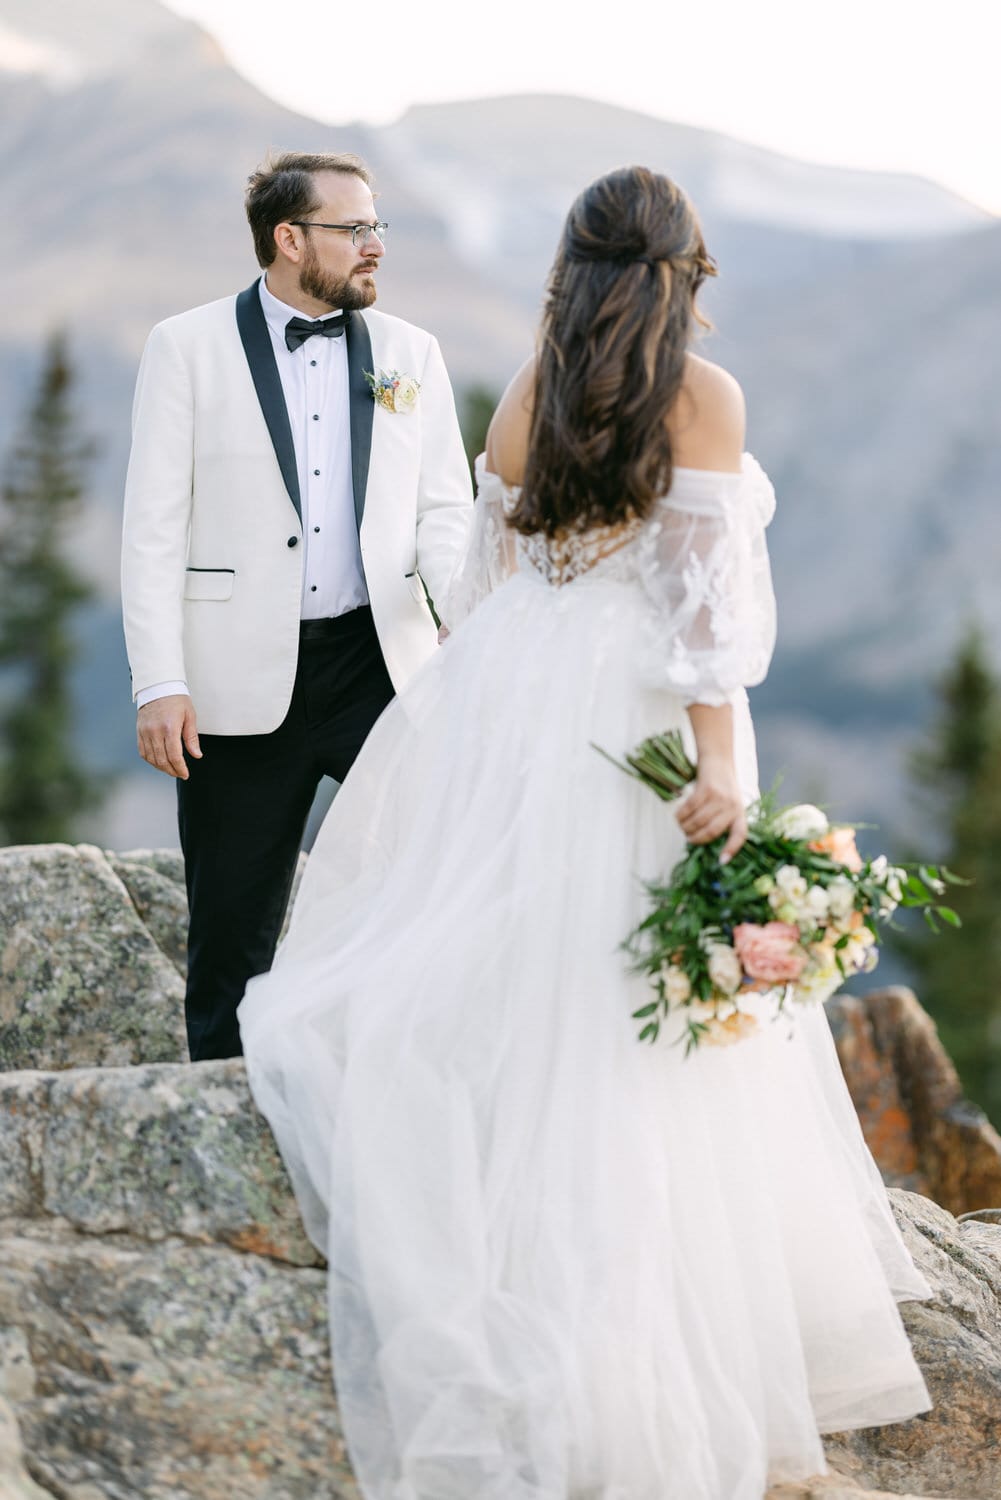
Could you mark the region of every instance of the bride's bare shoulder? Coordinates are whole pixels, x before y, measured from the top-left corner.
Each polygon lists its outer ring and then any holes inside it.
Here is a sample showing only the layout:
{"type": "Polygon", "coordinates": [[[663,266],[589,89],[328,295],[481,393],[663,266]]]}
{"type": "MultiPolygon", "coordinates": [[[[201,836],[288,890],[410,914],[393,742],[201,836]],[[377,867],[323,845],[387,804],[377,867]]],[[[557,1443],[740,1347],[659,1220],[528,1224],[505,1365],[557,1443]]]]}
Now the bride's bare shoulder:
{"type": "Polygon", "coordinates": [[[520,368],[509,383],[493,416],[488,430],[486,446],[486,466],[489,471],[500,475],[507,484],[518,485],[523,479],[534,400],[536,372],[536,360],[534,354],[520,368]]]}
{"type": "Polygon", "coordinates": [[[746,409],[743,391],[735,377],[721,366],[688,351],[680,392],[667,418],[672,441],[674,462],[683,467],[740,471],[746,431],[746,409]]]}

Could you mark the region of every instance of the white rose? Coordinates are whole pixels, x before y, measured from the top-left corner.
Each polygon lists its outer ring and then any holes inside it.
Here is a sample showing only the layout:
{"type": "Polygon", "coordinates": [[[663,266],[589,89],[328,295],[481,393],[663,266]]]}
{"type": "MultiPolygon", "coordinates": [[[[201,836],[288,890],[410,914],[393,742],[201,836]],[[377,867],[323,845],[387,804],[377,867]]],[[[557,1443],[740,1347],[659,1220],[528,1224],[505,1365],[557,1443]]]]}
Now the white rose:
{"type": "Polygon", "coordinates": [[[774,820],[773,827],[779,835],[790,839],[810,841],[821,837],[829,831],[829,823],[824,813],[812,804],[801,804],[784,809],[774,820]]]}
{"type": "Polygon", "coordinates": [[[799,905],[805,900],[808,888],[807,882],[796,865],[784,865],[778,869],[775,876],[776,890],[780,897],[779,904],[784,900],[799,905]]]}
{"type": "Polygon", "coordinates": [[[795,998],[799,1000],[822,1003],[840,988],[842,981],[841,973],[833,962],[812,965],[796,983],[794,991],[795,998]]]}
{"type": "Polygon", "coordinates": [[[827,917],[829,909],[829,900],[828,895],[824,888],[816,884],[809,887],[805,900],[805,913],[819,924],[827,917]]]}
{"type": "Polygon", "coordinates": [[[884,920],[889,920],[897,909],[899,902],[885,889],[877,896],[877,915],[884,920]]]}
{"type": "Polygon", "coordinates": [[[875,939],[869,929],[862,929],[857,936],[853,936],[840,952],[840,957],[845,969],[854,972],[866,970],[875,939]]]}
{"type": "Polygon", "coordinates": [[[889,919],[898,907],[902,898],[903,891],[902,887],[907,878],[907,870],[890,866],[885,856],[880,856],[872,862],[872,873],[876,878],[877,883],[882,887],[878,902],[878,915],[884,919],[889,919]]]}
{"type": "Polygon", "coordinates": [[[710,980],[718,991],[726,995],[734,994],[742,982],[743,973],[740,961],[733,947],[727,944],[715,943],[708,948],[708,969],[710,980]]]}
{"type": "Polygon", "coordinates": [[[670,1006],[684,1004],[691,996],[691,985],[687,975],[683,970],[673,965],[666,970],[664,977],[664,986],[665,996],[670,1006]]]}
{"type": "Polygon", "coordinates": [[[855,902],[855,886],[849,878],[844,876],[837,876],[829,884],[826,891],[830,915],[839,920],[848,917],[854,908],[855,902]]]}
{"type": "Polygon", "coordinates": [[[394,410],[405,413],[412,411],[416,404],[420,388],[418,382],[408,376],[401,376],[394,392],[394,410]]]}

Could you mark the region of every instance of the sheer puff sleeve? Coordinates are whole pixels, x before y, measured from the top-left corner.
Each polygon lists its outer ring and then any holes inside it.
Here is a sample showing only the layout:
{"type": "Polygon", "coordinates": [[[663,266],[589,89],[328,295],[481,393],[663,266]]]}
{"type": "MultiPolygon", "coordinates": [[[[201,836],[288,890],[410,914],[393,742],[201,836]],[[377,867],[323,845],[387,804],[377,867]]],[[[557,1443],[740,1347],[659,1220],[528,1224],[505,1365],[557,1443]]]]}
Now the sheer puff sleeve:
{"type": "Polygon", "coordinates": [[[500,477],[486,469],[485,455],[481,454],[475,461],[476,495],[473,526],[466,553],[454,572],[448,591],[443,618],[452,629],[469,615],[484,598],[516,570],[515,535],[506,524],[506,511],[516,500],[517,490],[504,484],[500,477]]]}
{"type": "Polygon", "coordinates": [[[644,676],[654,685],[676,691],[688,705],[696,702],[716,706],[728,702],[736,691],[764,680],[775,644],[776,610],[764,532],[776,508],[773,486],[755,458],[744,452],[740,473],[676,468],[670,493],[662,500],[641,541],[644,554],[639,573],[650,604],[650,636],[644,652],[644,676]]]}

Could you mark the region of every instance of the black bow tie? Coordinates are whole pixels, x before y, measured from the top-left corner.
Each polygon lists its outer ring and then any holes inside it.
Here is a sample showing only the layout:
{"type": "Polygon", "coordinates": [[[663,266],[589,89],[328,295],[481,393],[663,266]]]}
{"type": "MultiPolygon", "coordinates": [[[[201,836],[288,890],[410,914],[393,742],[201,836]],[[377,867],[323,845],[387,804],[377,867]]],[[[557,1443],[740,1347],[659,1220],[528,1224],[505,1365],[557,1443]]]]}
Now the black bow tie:
{"type": "Polygon", "coordinates": [[[338,316],[313,321],[293,316],[285,326],[285,340],[288,350],[294,351],[311,336],[315,334],[330,338],[340,337],[344,333],[346,317],[343,313],[338,316]]]}

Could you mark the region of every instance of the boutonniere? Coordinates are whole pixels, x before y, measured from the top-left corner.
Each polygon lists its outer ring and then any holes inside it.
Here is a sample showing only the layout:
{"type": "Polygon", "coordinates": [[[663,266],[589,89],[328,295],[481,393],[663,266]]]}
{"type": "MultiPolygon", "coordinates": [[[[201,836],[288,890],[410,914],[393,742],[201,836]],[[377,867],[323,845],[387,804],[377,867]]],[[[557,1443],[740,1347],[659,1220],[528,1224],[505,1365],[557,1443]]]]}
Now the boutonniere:
{"type": "Polygon", "coordinates": [[[395,371],[379,371],[377,375],[367,371],[363,374],[370,387],[374,400],[389,412],[410,413],[416,405],[420,389],[420,383],[412,376],[395,371]]]}

